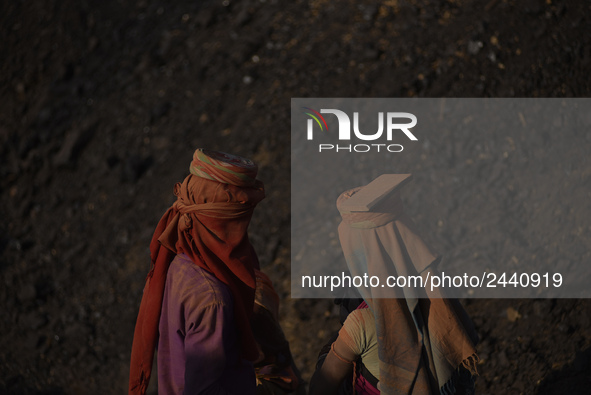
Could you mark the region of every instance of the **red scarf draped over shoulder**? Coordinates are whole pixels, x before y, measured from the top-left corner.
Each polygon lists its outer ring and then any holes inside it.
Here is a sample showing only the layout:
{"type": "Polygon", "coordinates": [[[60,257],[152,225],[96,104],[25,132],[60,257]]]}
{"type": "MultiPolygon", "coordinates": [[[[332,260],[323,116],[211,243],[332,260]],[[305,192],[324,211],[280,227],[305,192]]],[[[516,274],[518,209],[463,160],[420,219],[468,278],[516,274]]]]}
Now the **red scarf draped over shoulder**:
{"type": "Polygon", "coordinates": [[[158,337],[158,329],[167,271],[171,262],[177,254],[183,253],[189,256],[195,264],[208,271],[230,288],[234,303],[234,311],[242,357],[252,361],[258,357],[257,346],[250,326],[256,283],[254,270],[259,268],[258,258],[248,238],[247,230],[254,208],[265,196],[263,184],[259,180],[248,186],[238,186],[207,179],[194,175],[190,175],[181,183],[176,184],[174,192],[178,199],[165,213],[158,224],[150,244],[152,266],[147,278],[136,324],[132,349],[130,371],[129,394],[145,394],[149,383],[154,353],[158,337]]]}

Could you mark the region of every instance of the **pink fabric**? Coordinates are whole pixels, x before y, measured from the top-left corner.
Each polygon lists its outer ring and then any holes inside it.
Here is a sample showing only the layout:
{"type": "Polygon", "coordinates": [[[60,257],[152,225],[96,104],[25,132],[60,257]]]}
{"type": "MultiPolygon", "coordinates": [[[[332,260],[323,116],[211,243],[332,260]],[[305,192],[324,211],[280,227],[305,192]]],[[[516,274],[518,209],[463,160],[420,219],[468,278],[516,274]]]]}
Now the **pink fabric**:
{"type": "Polygon", "coordinates": [[[361,375],[359,375],[356,380],[355,385],[355,390],[357,395],[379,395],[380,391],[376,388],[368,381],[361,375]]]}

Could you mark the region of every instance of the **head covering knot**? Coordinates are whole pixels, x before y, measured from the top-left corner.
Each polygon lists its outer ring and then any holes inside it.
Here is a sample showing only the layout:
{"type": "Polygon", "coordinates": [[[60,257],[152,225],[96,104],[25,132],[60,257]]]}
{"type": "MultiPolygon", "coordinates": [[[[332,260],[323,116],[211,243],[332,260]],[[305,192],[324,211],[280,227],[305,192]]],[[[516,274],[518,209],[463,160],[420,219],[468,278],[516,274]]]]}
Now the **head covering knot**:
{"type": "Polygon", "coordinates": [[[358,187],[344,192],[338,197],[337,206],[342,218],[342,222],[354,228],[373,228],[386,225],[399,217],[403,212],[403,204],[401,199],[399,193],[394,193],[390,195],[369,211],[363,212],[355,212],[349,211],[343,205],[349,198],[362,189],[362,187],[358,187]]]}
{"type": "Polygon", "coordinates": [[[252,160],[217,151],[213,151],[199,148],[194,152],[193,159],[189,168],[191,174],[207,179],[242,187],[252,187],[256,182],[256,177],[258,170],[257,166],[252,160]]]}

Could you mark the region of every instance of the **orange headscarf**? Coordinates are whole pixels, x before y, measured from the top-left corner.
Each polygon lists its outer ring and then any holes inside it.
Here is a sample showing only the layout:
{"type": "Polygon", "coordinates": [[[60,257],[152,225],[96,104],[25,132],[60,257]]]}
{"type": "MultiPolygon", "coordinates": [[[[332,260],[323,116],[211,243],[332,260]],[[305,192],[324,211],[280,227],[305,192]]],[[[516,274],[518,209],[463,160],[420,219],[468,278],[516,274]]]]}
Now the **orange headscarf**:
{"type": "MultiPolygon", "coordinates": [[[[167,271],[171,262],[177,254],[183,253],[189,256],[195,264],[208,271],[229,287],[234,299],[234,311],[238,332],[242,357],[252,361],[258,357],[258,350],[249,322],[253,309],[256,279],[254,270],[259,268],[258,258],[248,238],[247,230],[254,208],[265,196],[263,184],[252,177],[253,169],[256,178],[256,165],[249,162],[235,165],[233,169],[252,176],[247,181],[230,176],[213,180],[191,174],[181,183],[176,184],[174,192],[178,199],[167,211],[158,224],[150,244],[152,267],[147,277],[134,334],[131,359],[129,394],[145,394],[150,377],[155,347],[158,339],[158,328],[167,271]]],[[[228,155],[221,153],[205,151],[213,156],[228,155]]],[[[204,169],[215,165],[208,163],[202,163],[204,169]]]]}

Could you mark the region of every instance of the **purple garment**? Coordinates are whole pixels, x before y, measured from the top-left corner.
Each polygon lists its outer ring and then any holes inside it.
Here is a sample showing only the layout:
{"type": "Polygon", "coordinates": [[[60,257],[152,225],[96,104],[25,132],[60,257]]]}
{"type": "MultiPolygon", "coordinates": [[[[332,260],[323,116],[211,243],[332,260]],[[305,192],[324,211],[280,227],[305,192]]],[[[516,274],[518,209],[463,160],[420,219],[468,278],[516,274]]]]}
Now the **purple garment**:
{"type": "Polygon", "coordinates": [[[158,390],[160,395],[179,394],[195,395],[200,394],[237,394],[246,395],[255,393],[256,380],[252,364],[240,358],[240,352],[237,340],[237,331],[234,319],[232,296],[228,287],[210,273],[196,265],[185,254],[180,254],[171,262],[167,277],[159,326],[158,363],[158,390]]]}

